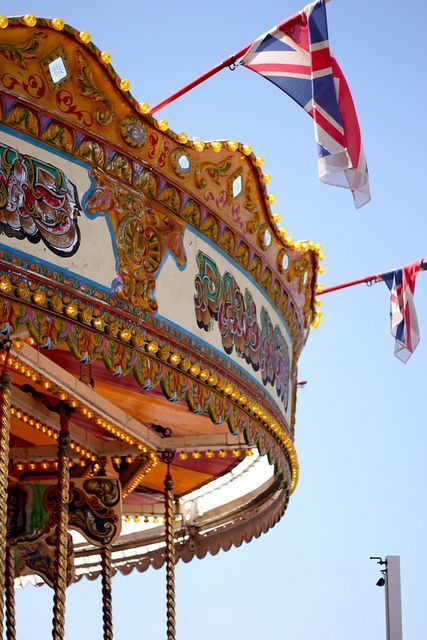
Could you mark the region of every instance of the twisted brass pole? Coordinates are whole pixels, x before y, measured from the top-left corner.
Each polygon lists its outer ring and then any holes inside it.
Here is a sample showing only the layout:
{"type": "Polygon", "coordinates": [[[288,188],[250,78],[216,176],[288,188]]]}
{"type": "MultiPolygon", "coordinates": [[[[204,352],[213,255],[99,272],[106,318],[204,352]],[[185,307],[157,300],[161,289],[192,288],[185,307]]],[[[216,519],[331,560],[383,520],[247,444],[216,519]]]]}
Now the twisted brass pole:
{"type": "Polygon", "coordinates": [[[56,545],[55,556],[54,594],[52,640],[63,640],[65,624],[65,608],[67,577],[68,531],[69,476],[70,444],[69,421],[69,408],[62,403],[59,408],[60,420],[60,430],[58,440],[58,458],[57,507],[55,541],[56,545]]]}
{"type": "Polygon", "coordinates": [[[102,598],[103,620],[103,640],[113,640],[112,608],[112,597],[111,574],[111,547],[107,546],[103,546],[101,553],[102,583],[102,598]]]}
{"type": "Polygon", "coordinates": [[[15,579],[14,562],[14,547],[7,543],[6,548],[6,579],[5,583],[6,591],[6,640],[16,640],[15,602],[14,577],[15,579]]]}
{"type": "Polygon", "coordinates": [[[0,639],[3,635],[4,611],[3,607],[5,592],[5,584],[6,576],[5,571],[7,520],[7,500],[8,478],[9,450],[10,403],[11,387],[11,377],[6,371],[8,359],[8,351],[7,353],[4,368],[0,376],[0,410],[1,414],[0,418],[1,422],[0,427],[0,639]]]}
{"type": "Polygon", "coordinates": [[[175,555],[174,532],[174,486],[172,477],[170,471],[170,465],[171,459],[167,459],[167,471],[164,482],[165,496],[165,527],[166,549],[166,588],[167,610],[167,640],[175,640],[175,555]]]}

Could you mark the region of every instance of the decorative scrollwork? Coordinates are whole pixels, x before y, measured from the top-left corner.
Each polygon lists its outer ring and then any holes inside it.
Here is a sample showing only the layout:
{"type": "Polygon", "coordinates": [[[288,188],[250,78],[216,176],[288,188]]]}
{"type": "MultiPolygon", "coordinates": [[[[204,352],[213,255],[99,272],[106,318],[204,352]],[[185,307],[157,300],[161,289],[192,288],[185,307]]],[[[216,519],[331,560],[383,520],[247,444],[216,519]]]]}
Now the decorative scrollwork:
{"type": "Polygon", "coordinates": [[[51,122],[47,128],[43,135],[43,139],[53,145],[71,154],[74,144],[73,137],[69,129],[60,123],[58,122],[51,122]]]}
{"type": "Polygon", "coordinates": [[[13,126],[21,130],[34,136],[38,136],[39,132],[39,122],[36,116],[33,111],[23,106],[17,106],[9,113],[7,118],[7,122],[13,126]]]}
{"type": "Polygon", "coordinates": [[[142,198],[112,182],[102,174],[96,172],[97,187],[86,203],[86,208],[89,213],[94,214],[101,211],[110,214],[116,231],[117,252],[119,259],[119,278],[115,291],[120,297],[145,311],[152,313],[156,311],[158,305],[153,297],[155,285],[155,277],[167,252],[170,251],[175,257],[179,266],[183,266],[187,260],[183,243],[185,225],[180,219],[148,208],[142,198]]]}
{"type": "Polygon", "coordinates": [[[120,129],[123,138],[128,145],[134,148],[139,148],[143,147],[147,139],[147,131],[143,122],[131,116],[127,116],[120,122],[120,129]]]}
{"type": "Polygon", "coordinates": [[[105,168],[110,173],[127,182],[131,182],[132,178],[132,165],[130,161],[124,156],[117,153],[113,157],[110,161],[105,168]]]}
{"type": "Polygon", "coordinates": [[[9,73],[5,73],[2,77],[2,84],[7,89],[13,91],[16,86],[22,87],[27,94],[32,98],[39,99],[43,97],[46,91],[46,86],[42,78],[37,74],[30,74],[26,79],[22,80],[17,79],[16,77],[9,73]]]}
{"type": "Polygon", "coordinates": [[[153,132],[152,131],[149,135],[149,141],[150,149],[148,153],[149,160],[153,160],[155,156],[157,144],[159,140],[159,137],[157,133],[153,132]]]}
{"type": "MultiPolygon", "coordinates": [[[[97,545],[111,544],[120,534],[121,510],[121,494],[118,481],[114,478],[98,477],[94,478],[73,479],[67,496],[68,526],[72,529],[77,529],[91,543],[97,545]]],[[[51,535],[56,523],[56,514],[58,507],[58,488],[55,484],[31,482],[16,483],[9,489],[8,504],[8,527],[7,534],[10,542],[17,545],[21,543],[27,544],[42,540],[51,535]]]]}
{"type": "Polygon", "coordinates": [[[257,232],[260,226],[261,218],[257,202],[257,196],[255,186],[255,181],[253,176],[250,172],[247,177],[246,184],[244,207],[252,214],[252,220],[248,224],[248,230],[251,234],[257,232]]]}
{"type": "Polygon", "coordinates": [[[79,67],[79,78],[81,85],[80,95],[87,97],[92,100],[99,103],[100,102],[104,104],[104,108],[97,109],[95,112],[95,119],[99,124],[104,126],[110,124],[115,114],[112,103],[109,97],[95,84],[89,64],[87,60],[80,51],[77,51],[77,55],[79,67]]]}
{"type": "Polygon", "coordinates": [[[79,107],[75,104],[73,96],[70,91],[63,89],[56,94],[56,102],[59,109],[64,113],[68,115],[72,115],[76,117],[78,121],[82,124],[87,127],[91,126],[93,122],[93,118],[89,112],[78,108],[79,107]]]}
{"type": "MultiPolygon", "coordinates": [[[[15,551],[15,571],[16,575],[26,575],[37,574],[52,588],[54,587],[55,573],[55,541],[54,536],[50,535],[31,541],[26,540],[18,544],[14,547],[15,551]]],[[[69,586],[74,580],[74,557],[72,539],[71,535],[67,533],[67,553],[66,576],[66,585],[69,586]]]]}
{"type": "MultiPolygon", "coordinates": [[[[91,543],[99,546],[111,544],[120,534],[120,506],[117,500],[113,508],[105,504],[103,497],[107,496],[107,501],[111,501],[111,494],[120,495],[118,487],[114,490],[111,485],[106,495],[101,488],[94,496],[95,488],[92,484],[92,495],[88,494],[85,490],[77,486],[77,482],[73,480],[70,484],[69,521],[69,527],[77,530],[91,543]]],[[[57,507],[58,493],[55,486],[51,486],[45,491],[43,502],[45,509],[50,518],[46,526],[48,531],[53,524],[57,507]]],[[[108,484],[117,485],[117,481],[111,479],[108,484]]],[[[106,481],[102,478],[101,485],[106,481]]],[[[96,483],[97,478],[92,481],[96,483]]]]}
{"type": "Polygon", "coordinates": [[[222,161],[221,163],[217,164],[210,162],[204,162],[197,166],[195,172],[195,180],[197,188],[202,189],[206,188],[207,184],[207,179],[202,175],[205,173],[217,184],[219,184],[221,178],[226,177],[232,165],[233,158],[229,156],[222,161]]]}
{"type": "Polygon", "coordinates": [[[157,197],[158,189],[158,182],[157,178],[151,171],[147,170],[143,170],[137,180],[135,186],[140,189],[146,195],[154,199],[158,198],[157,197]]]}
{"type": "Polygon", "coordinates": [[[101,145],[97,142],[91,139],[87,139],[82,142],[78,148],[77,153],[79,157],[85,160],[91,164],[97,166],[101,166],[104,162],[105,156],[104,151],[101,145]]]}
{"type": "Polygon", "coordinates": [[[184,227],[178,220],[147,209],[139,214],[129,214],[122,219],[117,235],[117,248],[120,261],[120,274],[123,282],[117,287],[117,291],[123,298],[131,301],[134,305],[150,312],[155,312],[158,305],[152,296],[155,286],[155,275],[159,269],[164,256],[169,249],[175,256],[180,267],[187,263],[183,243],[184,227]]]}
{"type": "Polygon", "coordinates": [[[119,484],[115,481],[109,478],[91,478],[84,481],[83,488],[87,494],[97,496],[106,506],[111,507],[117,505],[120,499],[120,495],[119,484]]]}
{"type": "Polygon", "coordinates": [[[22,68],[27,68],[27,60],[34,59],[36,56],[40,46],[40,40],[46,38],[48,35],[37,30],[31,37],[23,42],[11,44],[12,43],[0,43],[0,54],[8,61],[22,68]]]}

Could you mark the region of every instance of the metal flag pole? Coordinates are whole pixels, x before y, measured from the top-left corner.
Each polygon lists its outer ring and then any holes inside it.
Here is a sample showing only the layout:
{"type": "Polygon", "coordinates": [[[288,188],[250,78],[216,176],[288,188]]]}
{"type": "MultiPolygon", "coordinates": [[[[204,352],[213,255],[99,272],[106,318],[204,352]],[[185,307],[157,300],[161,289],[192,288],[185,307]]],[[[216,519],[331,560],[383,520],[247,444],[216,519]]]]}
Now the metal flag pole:
{"type": "MultiPolygon", "coordinates": [[[[341,283],[340,284],[325,288],[320,291],[318,291],[317,295],[322,295],[353,286],[364,283],[368,284],[372,284],[382,282],[388,275],[392,276],[393,270],[388,272],[374,274],[358,279],[341,283]]],[[[427,260],[423,260],[420,270],[427,271],[427,260]]]]}
{"type": "MultiPolygon", "coordinates": [[[[228,57],[218,64],[196,78],[192,81],[170,95],[163,100],[152,107],[148,112],[152,115],[162,108],[174,101],[226,67],[234,68],[236,61],[245,55],[252,45],[253,41],[247,45],[228,57]]],[[[276,28],[279,29],[286,23],[290,24],[292,20],[301,18],[299,13],[290,17],[278,24],[276,28]]]]}
{"type": "Polygon", "coordinates": [[[163,100],[152,107],[149,112],[152,115],[165,106],[174,101],[223,69],[231,66],[248,51],[252,43],[251,43],[235,53],[235,54],[229,56],[221,62],[196,78],[192,81],[173,93],[163,100]]]}

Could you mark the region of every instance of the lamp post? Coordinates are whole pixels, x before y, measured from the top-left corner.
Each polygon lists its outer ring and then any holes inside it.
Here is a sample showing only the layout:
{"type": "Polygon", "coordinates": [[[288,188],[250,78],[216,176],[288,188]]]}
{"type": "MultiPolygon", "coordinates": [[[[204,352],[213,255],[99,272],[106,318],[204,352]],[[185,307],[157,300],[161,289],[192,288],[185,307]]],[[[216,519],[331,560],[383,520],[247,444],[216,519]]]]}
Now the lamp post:
{"type": "Polygon", "coordinates": [[[386,624],[386,636],[387,640],[402,640],[402,621],[401,598],[400,561],[400,556],[386,556],[385,561],[380,557],[371,557],[370,559],[377,560],[377,564],[386,568],[381,570],[383,576],[377,581],[377,586],[385,586],[385,602],[386,624]]]}

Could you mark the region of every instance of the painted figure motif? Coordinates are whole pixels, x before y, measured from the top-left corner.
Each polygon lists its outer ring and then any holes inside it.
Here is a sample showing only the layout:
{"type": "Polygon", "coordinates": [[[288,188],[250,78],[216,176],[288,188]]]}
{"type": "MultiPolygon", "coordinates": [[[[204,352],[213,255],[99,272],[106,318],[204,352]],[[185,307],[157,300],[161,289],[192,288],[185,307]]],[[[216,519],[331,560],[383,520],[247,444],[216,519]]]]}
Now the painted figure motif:
{"type": "MultiPolygon", "coordinates": [[[[53,587],[55,571],[55,515],[57,511],[57,487],[55,482],[16,482],[8,488],[7,540],[13,545],[15,558],[15,572],[17,576],[36,574],[42,577],[49,586],[53,587]]],[[[117,479],[108,477],[74,478],[70,484],[69,527],[80,532],[88,542],[97,546],[109,545],[119,537],[121,528],[121,492],[117,479]]],[[[74,581],[74,556],[71,534],[68,535],[67,586],[74,581]]]]}
{"type": "MultiPolygon", "coordinates": [[[[99,546],[111,544],[119,537],[121,528],[121,494],[118,482],[115,478],[103,477],[90,478],[73,478],[70,484],[69,523],[70,529],[78,530],[90,543],[99,546]]],[[[57,505],[57,488],[56,483],[47,481],[43,483],[31,482],[17,482],[10,487],[8,493],[8,512],[7,533],[8,539],[15,544],[21,541],[34,541],[51,534],[55,529],[55,516],[57,505]]]]}
{"type": "MultiPolygon", "coordinates": [[[[55,568],[55,536],[52,535],[39,538],[33,541],[28,541],[18,542],[13,546],[14,552],[15,576],[31,575],[36,574],[40,576],[51,588],[54,588],[55,568]]],[[[71,534],[68,534],[67,573],[67,587],[74,582],[74,553],[71,534]]]]}
{"type": "Polygon", "coordinates": [[[94,171],[96,187],[84,204],[90,216],[100,212],[107,214],[112,224],[116,237],[116,244],[119,261],[119,271],[115,290],[117,295],[151,314],[157,311],[157,303],[154,296],[155,292],[156,277],[167,253],[171,252],[180,267],[186,265],[187,259],[183,242],[185,229],[185,225],[179,218],[148,206],[144,198],[121,186],[100,172],[94,171]]]}
{"type": "Polygon", "coordinates": [[[80,244],[80,232],[77,221],[81,208],[76,187],[64,174],[60,169],[31,157],[23,155],[8,146],[0,145],[0,233],[20,239],[26,238],[33,243],[41,241],[54,253],[62,257],[70,257],[76,253],[80,244]]]}
{"type": "Polygon", "coordinates": [[[199,274],[195,277],[195,294],[194,298],[196,318],[198,326],[208,331],[212,328],[214,320],[218,323],[222,344],[225,352],[231,354],[233,350],[250,364],[254,371],[260,370],[264,386],[270,384],[276,388],[277,395],[287,409],[288,402],[288,382],[290,367],[288,348],[278,325],[274,326],[266,309],[262,307],[259,321],[257,317],[257,310],[251,294],[247,289],[242,293],[234,277],[228,271],[222,275],[213,259],[199,250],[197,257],[199,274]]]}

